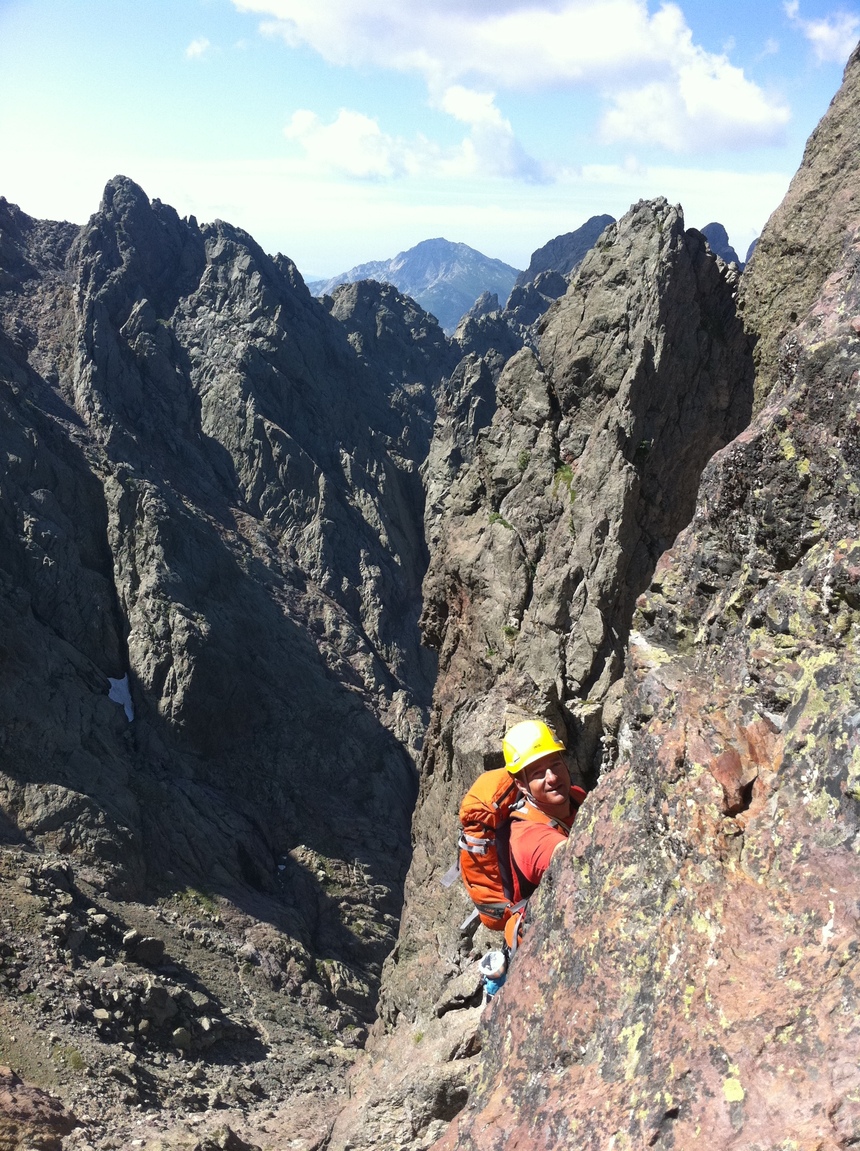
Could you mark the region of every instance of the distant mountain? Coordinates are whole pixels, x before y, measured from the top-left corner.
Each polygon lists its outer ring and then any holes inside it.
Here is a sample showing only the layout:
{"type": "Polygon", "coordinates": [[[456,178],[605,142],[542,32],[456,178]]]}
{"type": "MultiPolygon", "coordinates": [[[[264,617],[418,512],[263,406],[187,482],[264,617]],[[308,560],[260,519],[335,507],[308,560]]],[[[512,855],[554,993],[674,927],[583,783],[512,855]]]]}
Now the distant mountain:
{"type": "Polygon", "coordinates": [[[461,318],[484,292],[498,295],[500,299],[506,300],[518,276],[518,271],[499,260],[490,258],[463,243],[454,243],[442,238],[423,241],[389,260],[367,262],[328,280],[308,282],[308,287],[313,295],[322,296],[331,293],[336,286],[368,279],[390,283],[401,292],[413,298],[422,308],[436,317],[444,330],[449,334],[455,330],[461,318]]]}
{"type": "Polygon", "coordinates": [[[742,270],[746,263],[741,260],[736,251],[730,243],[726,228],[720,222],[711,222],[700,230],[705,237],[712,251],[727,263],[736,263],[742,270]]]}
{"type": "Polygon", "coordinates": [[[616,221],[611,215],[592,216],[579,228],[569,233],[559,235],[534,252],[528,268],[517,277],[516,286],[521,287],[534,281],[540,273],[549,271],[559,273],[564,276],[568,275],[576,268],[607,226],[616,221]]]}

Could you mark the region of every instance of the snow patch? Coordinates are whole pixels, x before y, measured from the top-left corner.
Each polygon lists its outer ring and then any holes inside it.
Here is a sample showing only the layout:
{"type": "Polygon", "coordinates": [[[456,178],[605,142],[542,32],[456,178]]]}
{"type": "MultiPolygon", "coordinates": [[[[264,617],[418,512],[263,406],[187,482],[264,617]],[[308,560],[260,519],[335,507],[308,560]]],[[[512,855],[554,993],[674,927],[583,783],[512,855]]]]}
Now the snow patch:
{"type": "Polygon", "coordinates": [[[129,683],[128,674],[120,679],[107,678],[110,685],[109,696],[110,700],[120,705],[124,708],[126,716],[129,722],[133,721],[134,717],[134,709],[131,697],[129,683]]]}

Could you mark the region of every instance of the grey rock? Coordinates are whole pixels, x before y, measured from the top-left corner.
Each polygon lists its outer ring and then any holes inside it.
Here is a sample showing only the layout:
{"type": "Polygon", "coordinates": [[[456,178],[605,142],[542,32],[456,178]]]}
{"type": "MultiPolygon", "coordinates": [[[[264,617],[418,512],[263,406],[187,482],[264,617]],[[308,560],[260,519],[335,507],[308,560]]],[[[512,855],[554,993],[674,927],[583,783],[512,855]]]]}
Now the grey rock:
{"type": "Polygon", "coordinates": [[[756,378],[756,409],[760,409],[778,379],[781,348],[806,313],[852,239],[856,221],[856,162],[849,142],[857,137],[858,125],[858,89],[860,82],[857,48],[845,67],[843,82],[830,107],[807,142],[802,162],[781,205],[768,220],[745,272],[739,297],[744,321],[755,340],[756,378]]]}
{"type": "MultiPolygon", "coordinates": [[[[271,925],[280,949],[306,958],[283,967],[267,953],[264,977],[298,986],[318,954],[357,974],[341,990],[358,1022],[370,1023],[383,959],[392,944],[410,845],[410,815],[417,787],[416,764],[436,671],[436,656],[421,646],[418,622],[426,561],[421,475],[433,425],[434,391],[459,358],[433,319],[392,288],[344,288],[329,310],[311,296],[289,259],[267,256],[247,234],[222,222],[199,226],[119,176],[107,185],[100,209],[83,228],[35,221],[0,201],[0,493],[0,805],[0,834],[70,859],[96,889],[117,898],[196,889],[219,894],[271,925]],[[325,860],[342,893],[335,900],[293,854],[301,848],[325,860]],[[134,722],[108,698],[109,680],[129,676],[134,722]]],[[[107,1036],[125,1039],[136,1023],[155,1045],[168,1022],[202,1043],[167,990],[154,988],[116,1020],[112,1003],[91,1000],[107,1036]]],[[[86,918],[104,953],[96,970],[109,979],[118,944],[109,917],[98,911],[86,918]]],[[[131,963],[161,964],[164,942],[142,933],[127,948],[131,963]]],[[[233,954],[201,927],[193,942],[233,954]]],[[[208,1032],[241,1033],[218,1020],[213,1005],[208,1032]]]]}
{"type": "Polygon", "coordinates": [[[165,945],[163,940],[149,936],[140,938],[131,949],[131,956],[136,962],[146,966],[157,966],[163,962],[165,953],[165,945]]]}
{"type": "Polygon", "coordinates": [[[184,1027],[180,1027],[175,1029],[172,1033],[172,1041],[176,1047],[182,1050],[188,1050],[191,1046],[191,1035],[188,1029],[184,1027]]]}
{"type": "MultiPolygon", "coordinates": [[[[422,786],[414,823],[416,848],[409,874],[398,946],[386,964],[379,1010],[392,1035],[380,1039],[371,1056],[377,1068],[405,1045],[405,1033],[452,999],[474,945],[458,928],[470,908],[463,890],[438,884],[455,852],[458,801],[478,772],[499,765],[504,724],[528,714],[543,714],[566,738],[574,767],[589,785],[613,759],[627,636],[637,597],[647,587],[658,559],[692,515],[701,472],[711,455],[744,427],[752,407],[752,348],[735,313],[735,282],[698,232],[685,230],[680,210],[660,200],[636,205],[587,256],[567,291],[541,320],[538,351],[523,347],[497,374],[478,357],[462,362],[442,392],[427,468],[426,533],[431,550],[422,620],[426,640],[439,649],[440,669],[422,768],[422,786]]],[[[350,1103],[353,1146],[371,1146],[382,1134],[369,1092],[350,1103]]],[[[404,1069],[397,1077],[401,1094],[422,1097],[427,1068],[416,1064],[411,1080],[404,1069]]],[[[453,1027],[458,1010],[445,1011],[437,1025],[453,1027]]],[[[468,1091],[466,1068],[456,1082],[468,1091]]]]}

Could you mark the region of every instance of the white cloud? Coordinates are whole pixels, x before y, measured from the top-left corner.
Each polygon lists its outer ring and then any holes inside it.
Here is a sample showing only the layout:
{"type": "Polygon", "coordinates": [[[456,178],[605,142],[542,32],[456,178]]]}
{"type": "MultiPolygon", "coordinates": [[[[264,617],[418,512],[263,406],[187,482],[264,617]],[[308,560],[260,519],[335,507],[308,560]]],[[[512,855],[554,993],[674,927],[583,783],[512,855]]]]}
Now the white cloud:
{"type": "Polygon", "coordinates": [[[543,182],[547,178],[540,164],[526,152],[517,140],[510,123],[495,105],[493,93],[480,92],[455,84],[445,90],[438,105],[450,115],[470,127],[470,136],[463,143],[460,150],[460,161],[467,170],[495,176],[517,177],[532,182],[543,182]]]}
{"type": "Polygon", "coordinates": [[[211,41],[203,36],[194,40],[189,44],[185,51],[186,58],[192,59],[201,57],[207,53],[212,47],[211,41]]]}
{"type": "Polygon", "coordinates": [[[343,108],[335,120],[327,125],[322,123],[316,114],[308,110],[298,110],[292,117],[284,132],[287,138],[297,142],[304,152],[312,170],[363,179],[382,179],[404,174],[412,164],[412,158],[405,144],[382,132],[377,122],[364,114],[343,108]]]}
{"type": "Polygon", "coordinates": [[[724,58],[712,56],[693,48],[690,57],[678,66],[673,77],[634,89],[623,90],[609,97],[612,106],[603,118],[602,129],[605,138],[611,141],[652,141],[673,152],[712,151],[717,148],[738,146],[741,140],[746,148],[773,141],[775,131],[789,121],[789,109],[770,104],[760,90],[724,58]]]}
{"type": "Polygon", "coordinates": [[[799,0],[785,0],[783,6],[786,14],[793,25],[799,29],[810,43],[819,63],[829,62],[844,63],[856,45],[860,28],[860,16],[852,12],[838,11],[824,18],[807,20],[801,17],[799,0]]]}
{"type": "Polygon", "coordinates": [[[495,105],[493,95],[454,85],[442,94],[438,106],[469,128],[469,134],[458,146],[442,149],[420,135],[410,142],[384,133],[377,121],[356,110],[341,109],[334,121],[325,125],[313,111],[303,109],[295,112],[284,130],[285,137],[299,146],[304,154],[307,173],[339,175],[357,179],[380,180],[419,174],[428,177],[467,178],[476,176],[515,177],[531,182],[542,182],[546,177],[539,164],[522,149],[515,137],[510,124],[495,105]]]}
{"type": "Polygon", "coordinates": [[[441,103],[445,92],[458,85],[524,90],[590,85],[606,93],[610,108],[604,128],[614,139],[629,138],[674,148],[711,147],[718,141],[740,148],[778,141],[789,116],[788,109],[753,83],[725,57],[697,48],[680,7],[668,1],[651,16],[647,0],[498,0],[493,4],[463,4],[461,0],[426,0],[421,5],[394,0],[233,0],[236,8],[266,17],[264,28],[293,46],[308,45],[330,62],[343,66],[375,66],[423,75],[434,100],[441,103]],[[670,118],[669,123],[633,113],[639,101],[670,118]]]}

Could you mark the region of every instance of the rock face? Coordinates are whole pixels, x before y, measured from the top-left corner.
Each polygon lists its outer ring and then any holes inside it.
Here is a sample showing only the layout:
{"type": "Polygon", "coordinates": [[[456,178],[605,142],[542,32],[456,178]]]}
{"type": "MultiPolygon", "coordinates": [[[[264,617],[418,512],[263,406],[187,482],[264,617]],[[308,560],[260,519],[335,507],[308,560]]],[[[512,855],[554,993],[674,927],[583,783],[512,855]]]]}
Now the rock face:
{"type": "Polygon", "coordinates": [[[853,148],[860,118],[860,58],[856,49],[846,67],[842,86],[806,146],[802,163],[781,206],[773,214],[757,245],[744,276],[740,299],[747,325],[759,338],[755,351],[757,369],[756,406],[760,408],[778,376],[780,348],[788,333],[798,324],[817,297],[825,280],[839,265],[846,247],[852,241],[858,213],[857,160],[853,148]]]}
{"type": "MultiPolygon", "coordinates": [[[[382,1068],[411,1031],[438,1045],[475,992],[472,941],[457,931],[470,906],[459,885],[446,891],[438,881],[453,859],[458,801],[479,771],[499,765],[505,719],[536,712],[546,716],[566,738],[582,777],[592,782],[602,758],[611,760],[626,639],[637,596],[647,587],[659,557],[692,514],[700,475],[711,454],[745,426],[752,400],[750,345],[734,313],[735,283],[695,231],[685,231],[679,209],[657,201],[637,204],[584,261],[570,288],[545,317],[538,356],[525,348],[505,364],[496,384],[490,366],[480,359],[464,360],[443,391],[427,468],[427,532],[432,556],[425,583],[424,634],[440,654],[439,676],[424,754],[421,793],[414,823],[415,847],[398,947],[385,969],[381,1014],[396,1036],[374,1044],[378,1086],[363,1098],[355,1088],[351,1107],[336,1126],[330,1147],[365,1147],[381,1136],[376,1117],[410,1113],[402,1085],[387,1095],[382,1068]]],[[[464,1086],[471,1059],[449,1038],[444,1099],[452,1098],[452,1081],[464,1086]]],[[[424,1119],[405,1146],[426,1147],[445,1116],[424,1106],[424,1119]]],[[[419,1055],[415,1089],[423,1091],[431,1072],[419,1055]]]]}
{"type": "Polygon", "coordinates": [[[528,270],[519,274],[503,308],[499,306],[498,296],[485,291],[461,319],[452,337],[464,355],[474,354],[485,357],[490,351],[507,359],[525,345],[537,350],[540,321],[553,302],[565,294],[569,286],[571,276],[607,227],[615,222],[613,217],[606,215],[593,217],[574,232],[559,236],[533,253],[528,270]]]}
{"type": "MultiPolygon", "coordinates": [[[[18,765],[6,784],[19,829],[100,857],[96,841],[115,842],[117,873],[132,886],[153,869],[158,843],[216,883],[241,877],[264,890],[272,852],[289,848],[276,826],[300,829],[345,821],[355,833],[355,816],[330,811],[329,795],[303,789],[302,773],[328,763],[343,785],[345,808],[358,797],[372,820],[375,775],[408,826],[411,771],[394,738],[417,747],[435,663],[421,648],[416,625],[424,551],[418,466],[425,456],[433,404],[428,382],[450,353],[437,328],[417,334],[412,363],[396,347],[397,379],[393,381],[382,321],[364,339],[360,334],[375,305],[357,295],[339,304],[339,323],[311,299],[288,260],[271,261],[243,234],[220,224],[200,229],[120,179],[109,184],[101,211],[76,238],[46,306],[39,280],[25,274],[6,291],[4,558],[8,634],[24,645],[5,665],[6,762],[18,765]],[[36,689],[25,648],[56,664],[63,689],[51,695],[36,689]],[[152,795],[140,806],[139,773],[181,817],[147,828],[152,795]],[[107,698],[108,681],[129,674],[135,724],[107,698]],[[50,810],[31,808],[26,784],[36,771],[54,787],[50,810]],[[114,765],[108,781],[86,745],[102,739],[114,765]],[[272,789],[271,829],[266,832],[255,814],[262,790],[272,789]],[[214,834],[213,819],[224,819],[243,861],[214,834]],[[65,716],[72,698],[84,719],[70,729],[65,716]],[[300,811],[285,795],[305,790],[300,811]]],[[[32,257],[34,225],[7,207],[3,235],[17,238],[23,261],[32,257]]]]}
{"type": "Polygon", "coordinates": [[[741,325],[737,277],[664,200],[642,203],[606,231],[572,279],[545,312],[525,288],[521,331],[486,297],[450,343],[435,322],[390,286],[360,282],[315,302],[291,264],[224,223],[198,226],[117,177],[86,228],[35,221],[0,201],[0,1062],[16,1062],[4,1105],[39,1108],[43,1130],[3,1127],[0,1136],[36,1145],[79,1120],[89,1146],[351,1148],[703,1147],[835,1151],[860,1143],[858,908],[860,664],[860,212],[855,207],[857,54],[785,203],[766,229],[744,281],[741,325]],[[492,936],[459,927],[471,905],[438,881],[453,860],[458,799],[481,769],[498,766],[505,722],[536,712],[554,724],[590,794],[529,911],[529,930],[502,990],[484,1007],[476,962],[492,936]],[[386,954],[379,1015],[340,1117],[333,1116],[343,1068],[363,1041],[386,954]],[[753,350],[760,367],[753,423],[753,350]]]}
{"type": "MultiPolygon", "coordinates": [[[[83,229],[40,222],[0,201],[0,405],[0,620],[0,840],[16,849],[60,857],[74,868],[68,917],[49,950],[60,998],[78,965],[113,959],[85,918],[96,899],[181,900],[191,890],[236,919],[225,937],[199,946],[221,949],[240,999],[233,964],[263,973],[266,1022],[248,1028],[242,1059],[261,1058],[260,1033],[275,1050],[280,1028],[319,1052],[322,1033],[359,1034],[372,1017],[381,962],[393,943],[409,849],[410,815],[417,787],[415,766],[435,676],[436,657],[421,646],[418,625],[426,552],[420,467],[427,454],[437,387],[454,354],[435,322],[389,287],[345,289],[326,312],[285,257],[269,258],[238,229],[186,220],[121,176],[108,184],[100,210],[83,229]]],[[[126,949],[138,982],[163,957],[162,928],[143,914],[139,924],[119,921],[114,933],[137,928],[140,945],[126,949]]],[[[140,1021],[94,996],[91,1008],[108,1013],[106,1036],[171,1047],[170,1032],[154,1026],[144,1042],[140,1021]]],[[[10,963],[30,971],[27,926],[52,927],[37,909],[21,907],[7,923],[10,963]]],[[[197,1045],[198,1010],[176,1029],[197,1045]]]]}
{"type": "MultiPolygon", "coordinates": [[[[763,358],[760,392],[776,379],[752,425],[707,466],[692,523],[664,556],[637,607],[629,650],[618,760],[586,802],[563,857],[555,862],[514,969],[477,1038],[484,1045],[479,1087],[438,1148],[485,1149],[515,1146],[764,1148],[804,1146],[836,1151],[860,1140],[858,994],[860,799],[857,768],[860,605],[860,476],[856,418],[860,396],[860,210],[851,217],[844,202],[816,232],[820,248],[784,249],[767,297],[760,263],[746,318],[783,316],[785,284],[797,292],[808,262],[819,269],[827,252],[839,254],[797,324],[779,346],[773,332],[757,332],[760,347],[780,352],[773,364],[763,358]]],[[[856,84],[857,56],[852,58],[844,87],[806,151],[803,174],[764,232],[758,251],[776,253],[778,235],[808,207],[807,191],[848,168],[857,158],[853,136],[834,151],[833,121],[856,84]]]]}
{"type": "Polygon", "coordinates": [[[426,311],[435,316],[446,333],[453,333],[462,316],[469,310],[482,293],[488,292],[506,300],[517,276],[517,270],[498,260],[486,256],[467,245],[439,238],[424,241],[391,259],[362,264],[329,280],[311,282],[308,286],[315,295],[322,296],[332,293],[339,285],[368,279],[391,284],[401,292],[413,298],[426,311]]]}
{"type": "Polygon", "coordinates": [[[579,265],[607,227],[616,222],[614,217],[606,214],[591,217],[577,229],[554,238],[533,253],[528,268],[517,276],[515,286],[521,288],[535,281],[541,273],[554,272],[564,276],[570,275],[579,265]]]}

